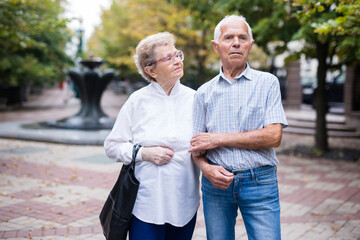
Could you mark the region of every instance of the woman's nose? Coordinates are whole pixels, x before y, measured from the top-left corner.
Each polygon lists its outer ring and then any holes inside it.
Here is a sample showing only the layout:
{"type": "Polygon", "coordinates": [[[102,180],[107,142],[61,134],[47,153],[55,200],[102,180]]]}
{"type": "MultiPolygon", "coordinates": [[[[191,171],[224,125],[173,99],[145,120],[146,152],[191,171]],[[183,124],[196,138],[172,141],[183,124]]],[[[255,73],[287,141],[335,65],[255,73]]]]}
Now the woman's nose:
{"type": "Polygon", "coordinates": [[[181,60],[180,56],[175,55],[172,60],[173,62],[173,64],[181,62],[181,60]]]}

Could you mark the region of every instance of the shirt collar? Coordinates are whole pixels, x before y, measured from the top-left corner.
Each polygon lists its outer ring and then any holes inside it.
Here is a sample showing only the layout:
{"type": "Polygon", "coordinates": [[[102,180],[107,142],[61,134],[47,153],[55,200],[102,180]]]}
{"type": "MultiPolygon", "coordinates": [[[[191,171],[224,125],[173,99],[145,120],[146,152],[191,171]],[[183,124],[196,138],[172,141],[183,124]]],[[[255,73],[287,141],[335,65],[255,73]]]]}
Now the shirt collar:
{"type": "MultiPolygon", "coordinates": [[[[248,63],[246,63],[246,67],[244,71],[241,74],[234,78],[234,80],[238,80],[242,77],[244,76],[245,79],[250,80],[251,80],[251,70],[252,70],[248,63]]],[[[220,70],[220,78],[218,79],[222,79],[230,83],[232,82],[226,78],[223,72],[222,67],[221,65],[220,70]]]]}
{"type": "MultiPolygon", "coordinates": [[[[155,89],[155,91],[163,95],[164,95],[168,96],[167,95],[165,92],[165,91],[157,82],[153,81],[149,84],[155,89]]],[[[174,95],[179,91],[180,85],[180,78],[175,84],[170,93],[170,96],[174,95]]]]}

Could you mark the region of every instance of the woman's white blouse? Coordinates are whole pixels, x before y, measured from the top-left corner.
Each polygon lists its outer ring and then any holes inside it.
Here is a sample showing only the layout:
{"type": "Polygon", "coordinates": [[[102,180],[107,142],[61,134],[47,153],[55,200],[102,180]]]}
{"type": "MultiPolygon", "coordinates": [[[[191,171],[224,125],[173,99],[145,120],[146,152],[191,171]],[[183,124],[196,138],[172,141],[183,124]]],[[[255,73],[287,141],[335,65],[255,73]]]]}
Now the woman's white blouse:
{"type": "Polygon", "coordinates": [[[158,83],[153,82],[132,94],[121,109],[111,132],[104,142],[104,146],[107,156],[114,160],[129,164],[131,160],[133,144],[138,144],[145,146],[165,146],[174,150],[174,155],[169,163],[161,166],[142,160],[140,150],[137,156],[135,174],[140,183],[139,189],[133,212],[135,216],[141,220],[149,223],[160,224],[168,223],[179,227],[183,226],[190,221],[197,211],[200,199],[199,192],[199,170],[194,164],[188,151],[192,134],[192,120],[193,98],[195,91],[183,85],[178,81],[173,88],[169,97],[158,83]]]}

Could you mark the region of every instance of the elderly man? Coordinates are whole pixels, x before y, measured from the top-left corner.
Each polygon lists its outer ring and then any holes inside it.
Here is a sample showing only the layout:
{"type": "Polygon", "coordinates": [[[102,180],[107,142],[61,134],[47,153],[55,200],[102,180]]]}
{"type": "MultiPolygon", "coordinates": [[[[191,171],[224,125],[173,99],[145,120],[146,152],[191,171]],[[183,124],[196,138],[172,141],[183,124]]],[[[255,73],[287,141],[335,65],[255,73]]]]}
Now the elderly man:
{"type": "Polygon", "coordinates": [[[282,135],[282,128],[288,126],[282,105],[278,78],[271,74],[252,69],[247,62],[248,55],[254,42],[251,29],[243,16],[230,15],[226,17],[218,23],[215,29],[212,45],[215,52],[219,55],[221,62],[220,74],[199,88],[194,99],[194,135],[191,141],[191,151],[195,162],[202,171],[202,189],[204,213],[208,240],[228,240],[235,239],[235,227],[238,209],[240,209],[249,240],[273,240],[281,238],[280,225],[280,209],[276,168],[278,162],[274,148],[280,146],[282,135]]]}

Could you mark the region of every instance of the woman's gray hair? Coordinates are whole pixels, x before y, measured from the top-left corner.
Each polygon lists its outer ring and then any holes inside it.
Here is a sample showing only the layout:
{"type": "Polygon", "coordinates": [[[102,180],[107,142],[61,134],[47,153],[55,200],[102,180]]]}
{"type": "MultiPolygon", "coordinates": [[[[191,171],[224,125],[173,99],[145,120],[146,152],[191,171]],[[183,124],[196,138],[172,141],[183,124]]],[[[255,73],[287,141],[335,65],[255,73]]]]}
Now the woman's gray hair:
{"type": "Polygon", "coordinates": [[[253,39],[252,30],[251,28],[244,17],[243,16],[233,15],[227,15],[229,16],[225,16],[217,25],[214,31],[214,40],[217,44],[218,43],[221,35],[221,27],[226,23],[236,21],[241,21],[245,23],[248,29],[248,34],[250,39],[250,43],[253,39]]]}
{"type": "Polygon", "coordinates": [[[168,32],[159,32],[159,33],[151,35],[147,37],[140,41],[136,48],[136,53],[134,56],[134,60],[138,70],[139,74],[145,79],[150,82],[156,80],[144,71],[145,67],[150,65],[156,61],[157,57],[155,53],[155,48],[161,46],[171,45],[175,45],[176,40],[175,36],[168,32]]]}

